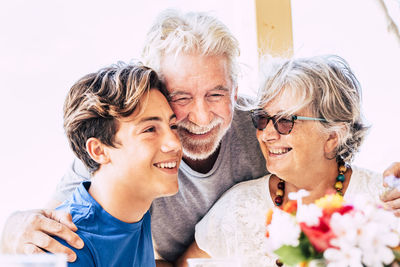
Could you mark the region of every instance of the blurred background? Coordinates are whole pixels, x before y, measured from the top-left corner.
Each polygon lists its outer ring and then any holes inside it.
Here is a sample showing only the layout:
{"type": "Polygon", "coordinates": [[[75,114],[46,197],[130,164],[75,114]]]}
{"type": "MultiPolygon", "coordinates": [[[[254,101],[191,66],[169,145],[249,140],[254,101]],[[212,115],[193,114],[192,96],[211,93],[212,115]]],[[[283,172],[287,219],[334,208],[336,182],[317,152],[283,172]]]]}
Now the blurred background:
{"type": "MultiPolygon", "coordinates": [[[[214,1],[210,0],[196,1],[192,0],[114,1],[89,0],[85,1],[72,0],[68,1],[48,0],[24,1],[0,1],[0,110],[1,118],[0,143],[0,228],[11,211],[22,209],[40,208],[50,199],[57,183],[65,172],[73,158],[62,129],[62,106],[67,92],[74,82],[84,75],[118,61],[129,61],[139,58],[145,35],[156,15],[165,8],[175,8],[185,11],[210,11],[227,25],[240,42],[242,72],[239,93],[251,95],[257,90],[258,54],[260,19],[279,18],[283,8],[277,4],[280,0],[260,0],[254,1],[226,0],[214,1]],[[260,7],[267,2],[267,7],[260,7]]],[[[400,21],[400,0],[292,0],[286,1],[286,17],[292,22],[285,29],[296,57],[333,53],[344,57],[350,64],[363,86],[363,104],[365,116],[372,128],[354,164],[381,172],[394,161],[400,161],[399,121],[400,89],[400,40],[398,32],[400,21]]],[[[270,44],[280,44],[273,40],[274,33],[281,31],[273,22],[264,22],[264,27],[269,27],[272,33],[266,37],[270,44]]]]}

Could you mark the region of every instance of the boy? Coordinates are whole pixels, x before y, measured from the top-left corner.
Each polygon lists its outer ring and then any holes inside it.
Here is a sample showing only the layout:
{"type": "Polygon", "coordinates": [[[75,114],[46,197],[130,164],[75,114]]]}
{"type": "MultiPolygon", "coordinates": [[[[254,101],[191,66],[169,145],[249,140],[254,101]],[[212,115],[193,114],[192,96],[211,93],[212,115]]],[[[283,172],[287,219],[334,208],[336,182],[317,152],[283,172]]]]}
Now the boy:
{"type": "Polygon", "coordinates": [[[64,128],[70,144],[77,157],[82,160],[91,173],[91,182],[83,182],[68,200],[57,209],[68,209],[72,216],[73,221],[78,228],[77,234],[82,238],[85,244],[84,248],[80,250],[72,248],[79,257],[71,266],[155,266],[150,227],[149,207],[155,198],[172,195],[178,191],[178,169],[182,154],[181,145],[176,132],[176,118],[166,99],[167,93],[153,70],[140,65],[120,65],[108,67],[84,77],[74,84],[66,99],[64,107],[64,128]]]}

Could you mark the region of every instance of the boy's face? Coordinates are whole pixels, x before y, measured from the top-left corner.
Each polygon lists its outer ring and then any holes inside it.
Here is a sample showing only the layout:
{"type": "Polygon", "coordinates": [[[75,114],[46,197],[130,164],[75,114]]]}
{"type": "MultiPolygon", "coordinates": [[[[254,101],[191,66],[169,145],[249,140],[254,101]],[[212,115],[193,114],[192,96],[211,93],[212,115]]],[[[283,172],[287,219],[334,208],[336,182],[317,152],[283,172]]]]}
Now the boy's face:
{"type": "Polygon", "coordinates": [[[162,196],[172,195],[178,192],[178,170],[182,155],[181,144],[177,134],[176,117],[169,105],[165,97],[156,89],[151,89],[149,93],[145,94],[140,101],[140,106],[128,117],[119,120],[119,126],[115,138],[116,148],[108,147],[111,168],[118,180],[118,187],[129,190],[133,195],[144,198],[156,198],[162,196]]]}

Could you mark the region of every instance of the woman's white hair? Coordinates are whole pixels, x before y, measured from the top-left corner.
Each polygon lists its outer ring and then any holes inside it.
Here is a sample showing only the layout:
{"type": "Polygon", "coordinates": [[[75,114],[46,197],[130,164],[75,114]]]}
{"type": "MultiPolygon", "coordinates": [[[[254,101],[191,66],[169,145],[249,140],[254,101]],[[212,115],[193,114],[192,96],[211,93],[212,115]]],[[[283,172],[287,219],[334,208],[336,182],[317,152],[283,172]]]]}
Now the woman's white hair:
{"type": "Polygon", "coordinates": [[[361,112],[361,86],[348,64],[343,58],[333,55],[326,55],[307,58],[289,59],[282,59],[268,60],[263,68],[264,72],[264,78],[261,86],[259,90],[256,105],[259,107],[264,107],[275,98],[285,92],[285,96],[292,96],[299,99],[298,104],[294,106],[280,115],[292,115],[305,108],[309,109],[315,117],[323,118],[328,122],[320,122],[325,132],[337,134],[339,142],[336,151],[336,159],[348,162],[352,161],[355,153],[358,152],[359,148],[363,141],[369,127],[364,124],[361,112]]]}
{"type": "Polygon", "coordinates": [[[228,63],[230,76],[233,83],[237,86],[238,67],[237,58],[240,53],[238,41],[231,33],[227,27],[222,22],[206,13],[196,12],[182,13],[176,10],[167,9],[159,15],[148,33],[144,48],[142,52],[142,59],[144,63],[159,72],[161,79],[160,65],[163,55],[170,54],[191,53],[209,56],[226,56],[228,63]]]}

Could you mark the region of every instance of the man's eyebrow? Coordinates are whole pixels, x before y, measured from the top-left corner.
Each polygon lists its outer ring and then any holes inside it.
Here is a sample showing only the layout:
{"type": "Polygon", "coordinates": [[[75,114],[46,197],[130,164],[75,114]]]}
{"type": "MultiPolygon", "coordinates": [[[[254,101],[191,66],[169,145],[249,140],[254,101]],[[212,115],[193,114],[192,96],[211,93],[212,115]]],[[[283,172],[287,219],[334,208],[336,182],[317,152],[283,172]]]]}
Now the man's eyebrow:
{"type": "MultiPolygon", "coordinates": [[[[190,95],[190,92],[178,90],[179,91],[175,91],[169,94],[169,97],[173,97],[177,95],[190,95]]],[[[221,85],[217,85],[217,86],[207,91],[214,91],[218,90],[219,91],[224,91],[228,92],[231,91],[227,88],[221,85]]]]}
{"type": "Polygon", "coordinates": [[[190,95],[190,94],[189,92],[181,91],[175,91],[171,93],[170,92],[169,97],[173,97],[177,95],[190,95]]]}
{"type": "Polygon", "coordinates": [[[231,91],[227,88],[221,85],[219,85],[210,90],[210,91],[217,90],[230,92],[228,91],[231,91]]]}

